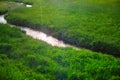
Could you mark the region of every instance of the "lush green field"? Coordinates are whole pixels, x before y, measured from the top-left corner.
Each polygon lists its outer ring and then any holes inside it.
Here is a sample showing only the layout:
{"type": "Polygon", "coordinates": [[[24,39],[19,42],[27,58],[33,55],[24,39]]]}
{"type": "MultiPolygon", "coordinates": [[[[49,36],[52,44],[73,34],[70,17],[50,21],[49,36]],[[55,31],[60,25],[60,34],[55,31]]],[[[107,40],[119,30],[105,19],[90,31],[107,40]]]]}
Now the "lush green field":
{"type": "Polygon", "coordinates": [[[120,2],[119,0],[74,0],[19,0],[27,3],[32,3],[34,7],[30,8],[26,8],[25,6],[21,6],[21,7],[13,11],[10,11],[6,16],[7,19],[9,23],[15,24],[18,25],[27,26],[35,29],[39,29],[51,35],[63,40],[67,43],[69,43],[75,45],[79,47],[83,47],[89,49],[100,52],[108,53],[114,55],[119,56],[120,50],[120,18],[119,14],[120,14],[119,10],[120,2]]]}
{"type": "Polygon", "coordinates": [[[120,32],[119,4],[119,0],[99,0],[101,1],[93,0],[6,0],[4,3],[4,0],[0,0],[0,14],[9,12],[5,15],[8,21],[8,22],[13,24],[27,26],[35,29],[39,29],[56,37],[74,45],[91,49],[97,51],[105,52],[107,53],[111,53],[112,55],[109,55],[97,52],[93,52],[89,50],[83,49],[76,50],[70,47],[64,48],[53,47],[41,41],[35,40],[30,37],[25,35],[25,32],[19,29],[14,27],[10,27],[9,25],[0,24],[0,80],[120,80],[120,58],[113,57],[113,55],[119,56],[120,50],[120,40],[119,36],[120,32]],[[14,2],[6,2],[8,1],[17,1],[19,2],[24,1],[24,5],[20,5],[14,2]],[[25,4],[29,4],[33,4],[33,8],[25,8],[25,4]]]}
{"type": "Polygon", "coordinates": [[[24,32],[16,28],[12,28],[7,25],[0,24],[0,80],[119,80],[120,78],[120,59],[109,55],[107,55],[100,53],[94,52],[87,50],[83,49],[75,50],[71,48],[61,48],[53,47],[41,41],[35,40],[30,37],[26,36],[25,36],[24,32]]]}

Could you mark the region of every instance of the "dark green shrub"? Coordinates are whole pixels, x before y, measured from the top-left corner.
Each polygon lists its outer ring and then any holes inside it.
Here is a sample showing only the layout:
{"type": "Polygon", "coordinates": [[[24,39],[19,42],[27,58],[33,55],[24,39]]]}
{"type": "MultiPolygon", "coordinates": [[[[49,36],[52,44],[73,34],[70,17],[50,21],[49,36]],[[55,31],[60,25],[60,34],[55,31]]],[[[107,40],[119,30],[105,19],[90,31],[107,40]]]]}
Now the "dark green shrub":
{"type": "Polygon", "coordinates": [[[27,61],[28,65],[30,68],[34,68],[38,66],[39,64],[39,62],[37,58],[33,55],[28,55],[27,57],[27,61]]]}
{"type": "Polygon", "coordinates": [[[9,55],[12,49],[12,45],[10,44],[4,43],[0,43],[0,54],[5,54],[9,55]]]}
{"type": "Polygon", "coordinates": [[[104,42],[100,41],[95,41],[97,42],[93,42],[90,49],[94,50],[95,51],[106,53],[111,54],[118,57],[120,56],[119,54],[120,52],[119,46],[115,46],[115,45],[104,42]]]}
{"type": "Polygon", "coordinates": [[[6,9],[1,9],[0,7],[0,15],[2,15],[8,12],[8,10],[6,9]]]}
{"type": "Polygon", "coordinates": [[[54,73],[56,80],[66,80],[68,76],[66,72],[62,70],[58,70],[60,71],[55,71],[55,75],[54,73]]]}

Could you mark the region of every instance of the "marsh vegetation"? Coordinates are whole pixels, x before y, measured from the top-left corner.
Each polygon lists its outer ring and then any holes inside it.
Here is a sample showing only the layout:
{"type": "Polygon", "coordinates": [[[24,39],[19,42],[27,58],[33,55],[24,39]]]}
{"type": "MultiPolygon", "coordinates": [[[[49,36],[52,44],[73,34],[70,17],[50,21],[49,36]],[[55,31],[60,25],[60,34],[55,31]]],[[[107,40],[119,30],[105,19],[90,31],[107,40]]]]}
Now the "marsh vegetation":
{"type": "MultiPolygon", "coordinates": [[[[101,1],[95,0],[9,0],[3,1],[5,0],[0,0],[0,15],[5,14],[6,19],[9,24],[0,24],[0,80],[119,80],[120,78],[120,39],[119,34],[120,36],[120,17],[119,13],[120,0],[99,0],[101,1]],[[66,43],[79,47],[77,50],[71,47],[62,47],[52,46],[43,41],[38,40],[26,35],[25,31],[24,31],[17,27],[10,27],[10,24],[19,26],[23,26],[23,29],[38,30],[35,32],[41,31],[47,34],[60,40],[62,40],[66,43]],[[27,5],[31,5],[33,7],[27,7],[27,5]]],[[[2,18],[0,22],[5,22],[2,18]]],[[[37,33],[36,36],[40,36],[37,33]]]]}

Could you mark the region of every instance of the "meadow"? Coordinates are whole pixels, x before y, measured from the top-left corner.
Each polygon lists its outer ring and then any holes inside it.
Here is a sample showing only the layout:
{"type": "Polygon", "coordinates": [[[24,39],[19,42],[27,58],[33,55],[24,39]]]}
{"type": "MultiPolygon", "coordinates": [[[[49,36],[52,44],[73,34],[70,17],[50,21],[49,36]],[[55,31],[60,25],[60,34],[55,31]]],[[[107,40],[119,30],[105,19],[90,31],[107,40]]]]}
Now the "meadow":
{"type": "Polygon", "coordinates": [[[0,80],[119,80],[120,78],[120,59],[112,56],[100,53],[94,52],[88,50],[82,49],[76,50],[70,47],[64,48],[52,47],[52,46],[45,43],[44,42],[33,39],[30,37],[25,35],[25,33],[19,29],[14,27],[11,28],[9,25],[6,25],[0,24],[0,70],[0,80]]]}
{"type": "MultiPolygon", "coordinates": [[[[61,1],[55,0],[35,0],[37,1],[31,0],[20,0],[23,1],[25,3],[33,4],[33,7],[31,8],[26,8],[24,5],[15,10],[11,11],[6,15],[6,19],[7,19],[9,23],[17,25],[26,26],[27,26],[34,29],[40,30],[57,38],[64,41],[64,42],[69,43],[78,47],[86,48],[94,51],[106,53],[116,56],[119,56],[120,50],[120,37],[119,39],[120,33],[120,27],[119,4],[120,3],[119,0],[105,0],[107,1],[101,0],[102,1],[94,0],[59,0],[61,1]]],[[[18,0],[19,2],[21,1],[19,0],[18,0]]]]}
{"type": "Polygon", "coordinates": [[[74,45],[81,48],[77,50],[71,47],[61,48],[63,47],[54,47],[42,41],[37,40],[32,38],[33,37],[26,36],[25,32],[16,27],[12,27],[8,24],[0,24],[0,80],[120,80],[120,60],[119,56],[120,50],[120,37],[119,39],[120,31],[120,27],[119,4],[119,0],[99,0],[101,1],[95,0],[5,0],[0,0],[0,15],[5,13],[5,18],[7,19],[8,23],[13,24],[20,26],[26,26],[38,30],[42,31],[57,38],[62,40],[67,43],[74,45]],[[29,8],[26,7],[25,4],[32,4],[33,7],[29,8]],[[23,5],[17,4],[23,2],[23,5]]]}

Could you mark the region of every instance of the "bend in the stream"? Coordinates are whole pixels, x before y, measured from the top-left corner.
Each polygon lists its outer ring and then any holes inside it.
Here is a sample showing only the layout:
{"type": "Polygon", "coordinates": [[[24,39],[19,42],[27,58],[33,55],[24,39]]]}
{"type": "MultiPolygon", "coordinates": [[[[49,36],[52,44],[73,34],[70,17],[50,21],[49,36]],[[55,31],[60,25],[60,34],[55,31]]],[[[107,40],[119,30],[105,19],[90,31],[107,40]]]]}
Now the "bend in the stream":
{"type": "MultiPolygon", "coordinates": [[[[57,39],[51,36],[49,36],[46,34],[40,31],[38,31],[25,27],[20,27],[20,29],[26,32],[26,35],[28,35],[35,39],[41,40],[53,46],[64,47],[71,46],[69,45],[64,43],[64,42],[57,39]]],[[[0,18],[0,23],[5,24],[7,24],[7,21],[4,17],[4,15],[1,15],[0,18]]],[[[13,26],[11,25],[10,25],[11,27],[13,26]]]]}

